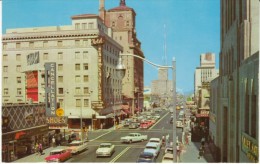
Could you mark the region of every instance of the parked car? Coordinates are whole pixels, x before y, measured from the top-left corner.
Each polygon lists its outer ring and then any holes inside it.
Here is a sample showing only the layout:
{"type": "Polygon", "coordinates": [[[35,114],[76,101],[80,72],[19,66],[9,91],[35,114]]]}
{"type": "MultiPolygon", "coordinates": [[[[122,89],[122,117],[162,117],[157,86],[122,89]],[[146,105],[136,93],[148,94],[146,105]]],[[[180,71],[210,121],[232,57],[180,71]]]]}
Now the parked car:
{"type": "Polygon", "coordinates": [[[149,140],[149,144],[151,142],[152,143],[156,143],[160,145],[161,148],[162,144],[162,140],[159,138],[150,138],[149,140]]]}
{"type": "Polygon", "coordinates": [[[103,156],[107,156],[111,157],[112,155],[115,151],[115,145],[114,145],[110,143],[101,143],[97,150],[96,151],[96,157],[103,156]]]}
{"type": "Polygon", "coordinates": [[[123,137],[121,137],[121,142],[131,143],[134,142],[143,141],[147,140],[147,135],[143,135],[139,133],[129,133],[127,136],[123,137]]]}
{"type": "Polygon", "coordinates": [[[87,143],[86,142],[74,140],[75,141],[73,141],[69,144],[69,148],[67,149],[71,150],[72,155],[73,154],[76,154],[81,152],[87,149],[87,143]]]}
{"type": "Polygon", "coordinates": [[[70,158],[71,158],[71,152],[69,150],[65,149],[55,149],[51,151],[49,157],[48,155],[45,159],[46,162],[61,162],[65,161],[70,158]]]}
{"type": "Polygon", "coordinates": [[[159,154],[160,152],[160,145],[158,143],[154,143],[148,142],[145,147],[144,152],[148,152],[153,153],[156,158],[159,154]]]}
{"type": "Polygon", "coordinates": [[[181,120],[177,120],[176,123],[176,127],[182,128],[183,126],[183,124],[181,120]]]}
{"type": "Polygon", "coordinates": [[[164,154],[170,153],[173,154],[173,148],[171,147],[166,147],[165,150],[164,154]]]}
{"type": "Polygon", "coordinates": [[[156,162],[156,158],[153,153],[149,152],[142,152],[139,157],[137,161],[137,163],[155,163],[156,162]]]}
{"type": "Polygon", "coordinates": [[[151,125],[152,127],[152,122],[147,120],[145,121],[140,124],[140,128],[143,129],[148,129],[151,125]]]}
{"type": "Polygon", "coordinates": [[[125,119],[124,122],[124,127],[125,127],[129,126],[132,120],[130,119],[125,119]]]}
{"type": "Polygon", "coordinates": [[[163,156],[162,161],[162,163],[173,163],[173,154],[169,153],[167,153],[163,156]]]}
{"type": "Polygon", "coordinates": [[[132,122],[131,124],[130,122],[129,129],[135,129],[139,127],[139,124],[135,122],[132,122]]]}

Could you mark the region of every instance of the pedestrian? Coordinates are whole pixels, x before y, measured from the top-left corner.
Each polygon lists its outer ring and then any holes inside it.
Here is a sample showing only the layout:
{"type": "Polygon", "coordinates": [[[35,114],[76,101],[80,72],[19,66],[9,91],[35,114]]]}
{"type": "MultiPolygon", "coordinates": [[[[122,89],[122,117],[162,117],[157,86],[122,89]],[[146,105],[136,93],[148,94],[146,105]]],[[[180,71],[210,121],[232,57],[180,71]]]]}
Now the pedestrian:
{"type": "Polygon", "coordinates": [[[177,151],[177,161],[178,159],[180,160],[176,162],[181,162],[181,157],[180,159],[181,151],[180,146],[178,142],[176,147],[177,151]]]}
{"type": "Polygon", "coordinates": [[[162,136],[162,145],[166,144],[165,143],[165,136],[162,136]]]}
{"type": "Polygon", "coordinates": [[[186,139],[185,137],[186,143],[186,145],[189,145],[189,138],[187,134],[186,135],[186,139]]]}
{"type": "Polygon", "coordinates": [[[52,142],[52,147],[53,147],[57,146],[55,144],[56,141],[54,136],[53,135],[52,142]]]}
{"type": "Polygon", "coordinates": [[[36,141],[35,148],[36,155],[38,155],[39,151],[39,145],[36,141]]]}
{"type": "Polygon", "coordinates": [[[204,150],[202,146],[202,144],[199,149],[199,154],[198,159],[199,159],[203,156],[204,152],[204,150]]]}
{"type": "Polygon", "coordinates": [[[39,143],[39,149],[40,155],[43,155],[43,148],[41,143],[39,143]]]}

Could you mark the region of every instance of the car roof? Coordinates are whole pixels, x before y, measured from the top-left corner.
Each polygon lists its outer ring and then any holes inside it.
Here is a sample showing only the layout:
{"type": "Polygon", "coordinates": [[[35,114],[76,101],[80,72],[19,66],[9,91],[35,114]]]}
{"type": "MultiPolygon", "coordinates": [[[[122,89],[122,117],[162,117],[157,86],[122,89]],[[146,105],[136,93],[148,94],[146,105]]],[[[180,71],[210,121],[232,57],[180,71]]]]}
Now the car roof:
{"type": "Polygon", "coordinates": [[[160,142],[160,138],[150,138],[150,140],[159,140],[160,142]]]}
{"type": "Polygon", "coordinates": [[[102,143],[99,145],[113,145],[110,143],[102,143]]]}
{"type": "Polygon", "coordinates": [[[51,151],[52,152],[60,152],[66,149],[56,149],[51,151]]]}
{"type": "Polygon", "coordinates": [[[145,145],[148,146],[158,146],[158,143],[149,142],[145,145]]]}

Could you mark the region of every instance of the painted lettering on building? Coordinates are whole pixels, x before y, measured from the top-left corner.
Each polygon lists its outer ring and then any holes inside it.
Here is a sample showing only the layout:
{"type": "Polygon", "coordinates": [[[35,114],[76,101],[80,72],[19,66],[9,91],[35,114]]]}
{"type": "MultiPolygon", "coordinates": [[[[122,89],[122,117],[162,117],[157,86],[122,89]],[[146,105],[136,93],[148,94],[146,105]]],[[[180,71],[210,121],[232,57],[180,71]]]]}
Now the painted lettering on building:
{"type": "Polygon", "coordinates": [[[91,39],[91,43],[93,46],[100,45],[104,44],[104,38],[103,37],[99,37],[97,38],[91,39]]]}
{"type": "Polygon", "coordinates": [[[50,126],[65,125],[67,125],[67,117],[46,117],[46,123],[50,126]]]}
{"type": "Polygon", "coordinates": [[[242,150],[247,156],[250,161],[255,162],[257,163],[258,161],[258,145],[256,140],[250,136],[245,133],[242,133],[241,141],[242,143],[242,150]]]}

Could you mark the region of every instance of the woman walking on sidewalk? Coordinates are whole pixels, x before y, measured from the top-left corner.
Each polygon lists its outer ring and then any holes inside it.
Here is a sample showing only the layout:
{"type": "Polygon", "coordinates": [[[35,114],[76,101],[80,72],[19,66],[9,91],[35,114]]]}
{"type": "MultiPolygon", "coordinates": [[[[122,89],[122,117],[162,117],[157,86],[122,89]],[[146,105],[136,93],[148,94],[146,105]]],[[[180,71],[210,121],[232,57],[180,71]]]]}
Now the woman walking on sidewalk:
{"type": "Polygon", "coordinates": [[[198,159],[199,159],[203,156],[204,152],[204,150],[203,146],[200,146],[199,151],[199,155],[198,159]]]}

